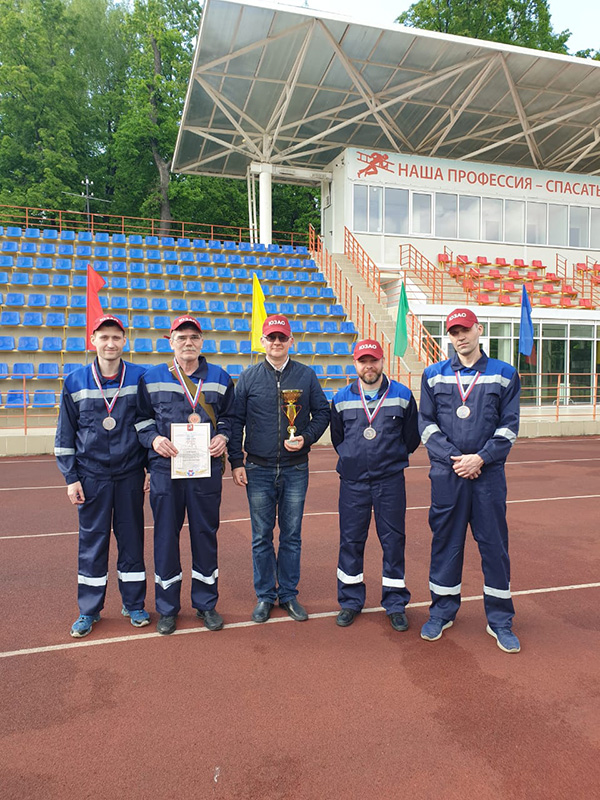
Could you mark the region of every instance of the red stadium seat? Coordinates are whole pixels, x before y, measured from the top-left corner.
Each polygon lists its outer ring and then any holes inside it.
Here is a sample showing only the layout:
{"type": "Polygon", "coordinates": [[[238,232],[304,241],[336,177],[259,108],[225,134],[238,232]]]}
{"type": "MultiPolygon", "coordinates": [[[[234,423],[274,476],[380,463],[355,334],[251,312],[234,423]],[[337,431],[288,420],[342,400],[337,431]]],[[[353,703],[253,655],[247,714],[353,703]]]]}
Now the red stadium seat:
{"type": "Polygon", "coordinates": [[[448,274],[452,277],[456,279],[460,277],[463,274],[461,268],[457,266],[451,266],[448,270],[448,274]]]}
{"type": "Polygon", "coordinates": [[[499,270],[495,269],[490,269],[488,273],[489,277],[494,279],[497,280],[501,280],[502,276],[501,272],[499,270]]]}
{"type": "Polygon", "coordinates": [[[579,302],[579,307],[583,309],[584,309],[592,310],[596,308],[591,299],[587,298],[581,298],[579,302]]]}
{"type": "Polygon", "coordinates": [[[560,299],[560,307],[565,308],[571,308],[575,307],[571,298],[571,297],[563,295],[560,299]]]}
{"type": "Polygon", "coordinates": [[[569,296],[572,297],[576,297],[578,293],[577,292],[571,285],[565,285],[563,288],[563,295],[569,296]]]}
{"type": "Polygon", "coordinates": [[[508,278],[512,280],[519,280],[521,279],[521,275],[519,271],[515,269],[510,269],[508,273],[508,278]]]}
{"type": "Polygon", "coordinates": [[[504,294],[499,295],[499,304],[503,306],[512,306],[520,304],[518,300],[515,295],[504,294]]]}
{"type": "Polygon", "coordinates": [[[535,269],[539,269],[544,270],[547,268],[540,260],[535,259],[531,261],[531,267],[535,269]]]}
{"type": "Polygon", "coordinates": [[[480,270],[476,267],[471,267],[471,268],[468,273],[470,277],[476,278],[480,278],[481,274],[480,270]]]}
{"type": "Polygon", "coordinates": [[[479,266],[486,266],[490,264],[490,263],[487,258],[487,257],[482,256],[478,256],[476,259],[476,264],[479,266]]]}
{"type": "Polygon", "coordinates": [[[554,273],[546,273],[545,276],[545,280],[548,282],[556,283],[560,283],[561,279],[554,273]]]}
{"type": "Polygon", "coordinates": [[[500,266],[504,267],[508,265],[505,258],[501,257],[495,258],[495,262],[496,266],[500,266]]]}
{"type": "Polygon", "coordinates": [[[449,264],[451,263],[451,259],[449,255],[445,253],[439,253],[437,257],[439,263],[442,264],[449,264]]]}
{"type": "Polygon", "coordinates": [[[549,308],[555,307],[555,306],[551,297],[547,296],[542,296],[538,298],[537,299],[537,304],[549,308]]]}
{"type": "Polygon", "coordinates": [[[589,267],[584,263],[576,263],[575,265],[575,269],[576,271],[581,273],[585,273],[589,271],[589,267]]]}
{"type": "Polygon", "coordinates": [[[533,281],[539,281],[544,280],[544,277],[540,275],[535,271],[528,271],[526,274],[526,280],[533,281]]]}
{"type": "Polygon", "coordinates": [[[490,305],[495,303],[495,300],[490,298],[488,294],[479,294],[477,297],[477,303],[480,305],[490,305]]]}
{"type": "Polygon", "coordinates": [[[542,287],[541,291],[545,294],[551,295],[560,293],[556,285],[552,283],[545,283],[542,287]]]}
{"type": "Polygon", "coordinates": [[[523,259],[514,259],[513,264],[514,266],[519,268],[523,268],[526,266],[523,259]]]}
{"type": "Polygon", "coordinates": [[[484,292],[494,292],[498,291],[498,288],[494,282],[495,281],[489,280],[484,280],[482,286],[484,292]]]}
{"type": "Polygon", "coordinates": [[[475,283],[472,279],[468,278],[462,281],[462,288],[466,291],[473,291],[475,288],[475,283]]]}
{"type": "Polygon", "coordinates": [[[456,260],[457,264],[461,264],[465,265],[470,263],[468,256],[464,255],[458,255],[456,260]]]}
{"type": "Polygon", "coordinates": [[[507,281],[502,283],[501,291],[508,294],[520,292],[522,290],[511,281],[507,281]]]}

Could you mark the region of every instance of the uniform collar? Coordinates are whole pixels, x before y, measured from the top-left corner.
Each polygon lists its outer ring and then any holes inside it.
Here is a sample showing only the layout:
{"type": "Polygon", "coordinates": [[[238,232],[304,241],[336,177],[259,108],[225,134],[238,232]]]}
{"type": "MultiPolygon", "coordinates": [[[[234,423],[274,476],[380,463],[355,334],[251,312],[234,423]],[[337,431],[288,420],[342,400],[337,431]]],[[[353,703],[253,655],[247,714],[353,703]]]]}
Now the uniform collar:
{"type": "MultiPolygon", "coordinates": [[[[198,366],[194,372],[188,377],[195,379],[197,381],[205,379],[208,371],[208,363],[204,356],[200,355],[198,360],[199,362],[198,366]]],[[[175,375],[175,381],[177,378],[175,375]]],[[[170,368],[173,370],[173,367],[170,368]]],[[[180,367],[181,370],[181,364],[180,367]]]]}
{"type": "Polygon", "coordinates": [[[119,360],[119,364],[117,370],[116,375],[110,377],[106,377],[101,373],[97,356],[94,360],[95,369],[98,376],[102,385],[109,383],[120,382],[121,374],[124,362],[122,358],[119,360]]]}
{"type": "Polygon", "coordinates": [[[289,354],[284,364],[280,368],[276,368],[269,360],[267,356],[265,356],[265,364],[273,371],[282,373],[286,369],[290,362],[289,354]]]}
{"type": "Polygon", "coordinates": [[[484,373],[486,369],[488,361],[488,357],[482,348],[481,352],[482,354],[479,360],[471,367],[465,367],[460,360],[456,351],[452,356],[450,364],[453,371],[457,372],[463,370],[470,370],[476,372],[484,373]]]}

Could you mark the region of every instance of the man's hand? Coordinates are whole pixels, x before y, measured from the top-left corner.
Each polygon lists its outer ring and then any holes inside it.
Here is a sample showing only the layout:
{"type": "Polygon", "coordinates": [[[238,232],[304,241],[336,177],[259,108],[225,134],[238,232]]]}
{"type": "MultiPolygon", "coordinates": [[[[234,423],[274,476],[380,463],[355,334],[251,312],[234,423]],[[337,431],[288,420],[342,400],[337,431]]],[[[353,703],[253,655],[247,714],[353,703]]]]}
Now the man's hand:
{"type": "Polygon", "coordinates": [[[77,481],[72,483],[67,486],[67,494],[70,501],[73,505],[79,505],[85,503],[85,497],[82,486],[81,481],[77,481]]]}
{"type": "Polygon", "coordinates": [[[167,437],[163,436],[157,436],[152,442],[152,447],[160,456],[167,458],[172,457],[177,455],[179,451],[177,449],[167,437]]]}
{"type": "Polygon", "coordinates": [[[227,441],[225,437],[221,434],[216,434],[212,439],[209,446],[209,452],[211,456],[216,458],[221,456],[225,452],[227,445],[227,441]]]}
{"type": "Polygon", "coordinates": [[[248,483],[245,467],[236,467],[232,471],[233,480],[234,484],[240,487],[246,486],[248,483]]]}
{"type": "Polygon", "coordinates": [[[296,436],[291,439],[284,440],[284,446],[288,451],[292,452],[296,452],[302,449],[304,445],[304,436],[296,436]]]}
{"type": "Polygon", "coordinates": [[[150,473],[147,472],[145,475],[143,490],[144,493],[148,493],[150,490],[150,473]]]}
{"type": "Polygon", "coordinates": [[[476,479],[481,473],[481,469],[484,464],[483,458],[476,454],[467,454],[459,456],[451,456],[451,459],[454,461],[453,468],[455,472],[459,477],[469,479],[476,479]]]}

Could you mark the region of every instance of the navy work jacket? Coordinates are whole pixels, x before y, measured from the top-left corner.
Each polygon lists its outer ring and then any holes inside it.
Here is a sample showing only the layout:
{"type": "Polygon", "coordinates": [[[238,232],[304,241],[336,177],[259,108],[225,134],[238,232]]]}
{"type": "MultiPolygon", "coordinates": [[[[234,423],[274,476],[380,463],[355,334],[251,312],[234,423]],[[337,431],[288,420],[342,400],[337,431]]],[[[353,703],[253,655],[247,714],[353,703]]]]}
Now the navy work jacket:
{"type": "Polygon", "coordinates": [[[367,404],[371,414],[375,409],[379,400],[389,387],[388,393],[371,425],[377,433],[374,439],[366,440],[363,434],[369,423],[360,397],[358,379],[338,391],[333,399],[331,411],[331,439],[338,455],[337,471],[344,480],[355,481],[379,480],[399,472],[408,466],[410,454],[415,451],[420,442],[417,419],[417,407],[411,391],[401,383],[389,380],[385,375],[376,397],[367,404]]]}

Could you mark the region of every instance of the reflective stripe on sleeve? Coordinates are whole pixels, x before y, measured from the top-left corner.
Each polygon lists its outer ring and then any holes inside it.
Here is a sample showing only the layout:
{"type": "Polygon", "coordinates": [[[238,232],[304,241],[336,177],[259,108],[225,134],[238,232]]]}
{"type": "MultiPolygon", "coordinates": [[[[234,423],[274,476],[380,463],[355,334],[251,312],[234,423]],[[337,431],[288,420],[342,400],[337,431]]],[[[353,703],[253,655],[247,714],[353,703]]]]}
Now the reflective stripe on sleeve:
{"type": "Polygon", "coordinates": [[[382,579],[382,586],[394,588],[406,588],[405,579],[398,579],[390,578],[383,576],[382,579]]]}
{"type": "Polygon", "coordinates": [[[125,572],[117,571],[118,579],[124,582],[137,582],[146,580],[146,572],[125,572]]]}
{"type": "Polygon", "coordinates": [[[435,424],[431,424],[426,427],[423,431],[421,436],[421,440],[424,445],[426,444],[431,435],[437,432],[441,432],[439,426],[435,424]]]}
{"type": "Polygon", "coordinates": [[[54,447],[54,454],[56,457],[63,456],[71,455],[75,455],[75,448],[58,447],[54,447]]]}
{"type": "Polygon", "coordinates": [[[497,589],[484,585],[483,590],[486,595],[502,599],[511,599],[511,594],[510,587],[506,590],[497,589]]]}
{"type": "Polygon", "coordinates": [[[218,577],[218,568],[211,574],[213,575],[206,576],[192,569],[192,579],[195,579],[210,585],[215,584],[216,580],[218,577]]]}
{"type": "Polygon", "coordinates": [[[494,436],[500,436],[508,439],[511,443],[515,442],[517,437],[515,433],[508,428],[499,428],[494,431],[494,436]]]}
{"type": "Polygon", "coordinates": [[[460,594],[461,590],[461,584],[451,587],[447,587],[438,585],[430,581],[429,583],[429,587],[432,592],[441,596],[454,595],[460,594]]]}
{"type": "Polygon", "coordinates": [[[147,419],[140,422],[139,422],[134,425],[135,428],[138,432],[152,425],[156,421],[153,419],[147,419]]]}
{"type": "Polygon", "coordinates": [[[101,577],[91,577],[78,574],[78,584],[81,584],[94,587],[99,587],[106,586],[108,578],[108,574],[101,577]]]}
{"type": "Polygon", "coordinates": [[[182,582],[182,573],[178,573],[180,574],[171,578],[163,581],[156,573],[155,576],[155,584],[159,585],[163,590],[167,589],[172,585],[178,582],[182,582]]]}
{"type": "Polygon", "coordinates": [[[354,576],[348,575],[340,569],[338,567],[337,572],[337,577],[342,583],[347,584],[358,584],[363,582],[363,573],[354,576]]]}

